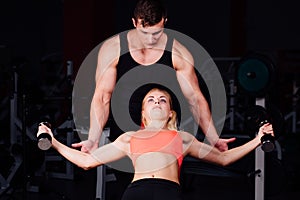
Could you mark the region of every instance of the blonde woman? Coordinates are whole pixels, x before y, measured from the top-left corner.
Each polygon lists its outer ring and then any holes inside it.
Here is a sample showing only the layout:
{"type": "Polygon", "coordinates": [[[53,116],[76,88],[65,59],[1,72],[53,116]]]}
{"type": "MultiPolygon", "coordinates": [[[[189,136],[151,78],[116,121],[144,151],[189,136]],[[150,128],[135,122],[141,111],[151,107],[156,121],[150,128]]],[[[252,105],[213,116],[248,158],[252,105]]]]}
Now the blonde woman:
{"type": "Polygon", "coordinates": [[[42,124],[39,128],[38,135],[43,132],[49,133],[52,138],[52,147],[58,151],[64,157],[78,166],[87,170],[122,158],[128,156],[132,161],[135,170],[133,179],[123,195],[122,200],[133,200],[137,199],[152,200],[168,199],[177,200],[183,199],[180,189],[179,174],[182,161],[184,156],[188,155],[202,160],[208,162],[223,166],[231,164],[244,156],[253,150],[261,144],[260,138],[265,134],[269,134],[274,135],[272,125],[267,123],[261,127],[256,137],[243,145],[222,152],[214,147],[198,141],[192,134],[182,131],[177,131],[176,120],[176,113],[172,107],[172,100],[170,94],[165,90],[154,88],[147,93],[143,100],[141,114],[144,128],[136,131],[126,132],[121,135],[113,142],[100,147],[91,153],[87,153],[70,148],[55,139],[50,129],[42,124]]]}

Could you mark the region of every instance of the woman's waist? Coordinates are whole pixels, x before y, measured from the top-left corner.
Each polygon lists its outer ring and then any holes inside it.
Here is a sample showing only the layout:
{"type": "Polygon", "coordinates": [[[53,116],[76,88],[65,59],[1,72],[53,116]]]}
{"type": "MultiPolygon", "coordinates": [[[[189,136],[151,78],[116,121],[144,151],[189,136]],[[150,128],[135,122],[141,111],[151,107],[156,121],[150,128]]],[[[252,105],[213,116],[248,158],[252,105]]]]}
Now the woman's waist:
{"type": "Polygon", "coordinates": [[[137,176],[137,177],[135,176],[132,181],[131,184],[136,185],[134,184],[148,183],[146,184],[152,183],[156,184],[157,183],[163,183],[170,184],[176,186],[180,186],[180,184],[178,178],[162,177],[157,177],[141,176],[137,176]]]}
{"type": "Polygon", "coordinates": [[[151,169],[146,169],[146,167],[136,167],[134,176],[133,181],[144,179],[154,178],[155,179],[163,179],[179,183],[179,180],[178,167],[177,163],[173,163],[166,166],[161,166],[160,168],[156,168],[154,167],[150,170],[151,169]]]}

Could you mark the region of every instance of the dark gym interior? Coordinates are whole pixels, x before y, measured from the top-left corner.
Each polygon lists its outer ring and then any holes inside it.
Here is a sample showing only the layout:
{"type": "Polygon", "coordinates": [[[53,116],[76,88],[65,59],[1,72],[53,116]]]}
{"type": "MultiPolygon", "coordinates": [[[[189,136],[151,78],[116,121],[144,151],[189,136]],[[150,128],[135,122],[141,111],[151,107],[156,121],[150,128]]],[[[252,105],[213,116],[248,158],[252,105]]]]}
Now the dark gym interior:
{"type": "MultiPolygon", "coordinates": [[[[300,61],[300,51],[299,2],[291,0],[282,1],[276,0],[229,0],[193,1],[165,0],[168,10],[168,20],[166,28],[178,31],[192,38],[204,48],[213,59],[221,74],[226,91],[227,107],[225,122],[221,134],[222,138],[237,137],[237,141],[231,146],[242,144],[255,135],[256,119],[266,117],[273,121],[276,138],[276,150],[264,154],[264,169],[263,183],[256,178],[261,175],[256,171],[257,157],[254,152],[228,167],[220,167],[188,158],[184,160],[181,175],[181,186],[186,199],[193,200],[199,199],[208,200],[220,199],[231,200],[288,200],[300,195],[300,159],[300,119],[299,115],[300,61]],[[242,81],[239,75],[240,70],[246,70],[253,62],[257,64],[249,71],[251,80],[242,81]],[[264,99],[264,108],[256,105],[258,100],[264,99]],[[263,184],[263,192],[257,189],[255,184],[263,184]],[[252,79],[256,80],[256,85],[251,84],[252,79]],[[253,73],[262,76],[251,76],[253,73]]],[[[79,130],[74,121],[72,101],[74,84],[82,63],[92,50],[106,39],[118,33],[133,28],[131,19],[135,0],[113,0],[109,1],[91,0],[12,0],[0,2],[0,83],[0,200],[19,199],[52,199],[101,199],[114,200],[119,180],[104,179],[105,185],[104,191],[99,198],[97,184],[98,168],[85,171],[66,161],[53,150],[42,151],[38,149],[36,135],[38,123],[44,120],[50,121],[58,139],[68,145],[80,141],[79,130]]],[[[197,135],[199,140],[204,139],[200,131],[197,135]]],[[[105,166],[106,173],[110,174],[110,168],[105,166]]],[[[88,84],[84,87],[91,89],[93,85],[88,84]]],[[[92,84],[95,77],[89,77],[92,84]]]]}

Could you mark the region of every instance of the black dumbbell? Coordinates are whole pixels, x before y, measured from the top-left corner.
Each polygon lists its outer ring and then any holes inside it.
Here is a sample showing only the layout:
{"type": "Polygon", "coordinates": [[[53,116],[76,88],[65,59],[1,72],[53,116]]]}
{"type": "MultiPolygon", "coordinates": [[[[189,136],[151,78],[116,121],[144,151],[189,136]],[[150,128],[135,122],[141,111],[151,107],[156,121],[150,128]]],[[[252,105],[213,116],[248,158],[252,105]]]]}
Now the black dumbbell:
{"type": "MultiPolygon", "coordinates": [[[[275,138],[270,134],[266,134],[261,137],[261,147],[264,152],[270,152],[274,150],[275,146],[275,138]]],[[[269,123],[268,120],[264,120],[260,122],[259,127],[263,126],[264,124],[269,123]]]]}
{"type": "MultiPolygon", "coordinates": [[[[48,150],[52,145],[52,140],[51,135],[48,134],[50,133],[42,133],[38,136],[37,141],[38,139],[38,147],[42,150],[48,150]]],[[[38,124],[40,125],[38,126],[44,125],[51,129],[51,124],[48,122],[42,122],[38,124]]]]}

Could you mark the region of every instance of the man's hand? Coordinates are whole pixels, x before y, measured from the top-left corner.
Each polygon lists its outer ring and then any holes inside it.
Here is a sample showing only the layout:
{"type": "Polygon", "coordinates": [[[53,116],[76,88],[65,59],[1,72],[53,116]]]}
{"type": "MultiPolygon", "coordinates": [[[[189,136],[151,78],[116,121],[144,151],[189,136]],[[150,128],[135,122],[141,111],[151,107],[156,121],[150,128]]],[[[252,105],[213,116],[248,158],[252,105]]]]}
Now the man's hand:
{"type": "Polygon", "coordinates": [[[227,151],[228,149],[228,143],[232,142],[236,140],[236,138],[225,139],[221,139],[221,137],[215,145],[216,148],[220,150],[218,151],[227,151]]]}
{"type": "Polygon", "coordinates": [[[81,151],[87,153],[89,153],[98,148],[97,144],[90,140],[86,140],[84,141],[80,141],[82,142],[72,144],[72,147],[76,148],[80,148],[81,146],[81,151]]]}

